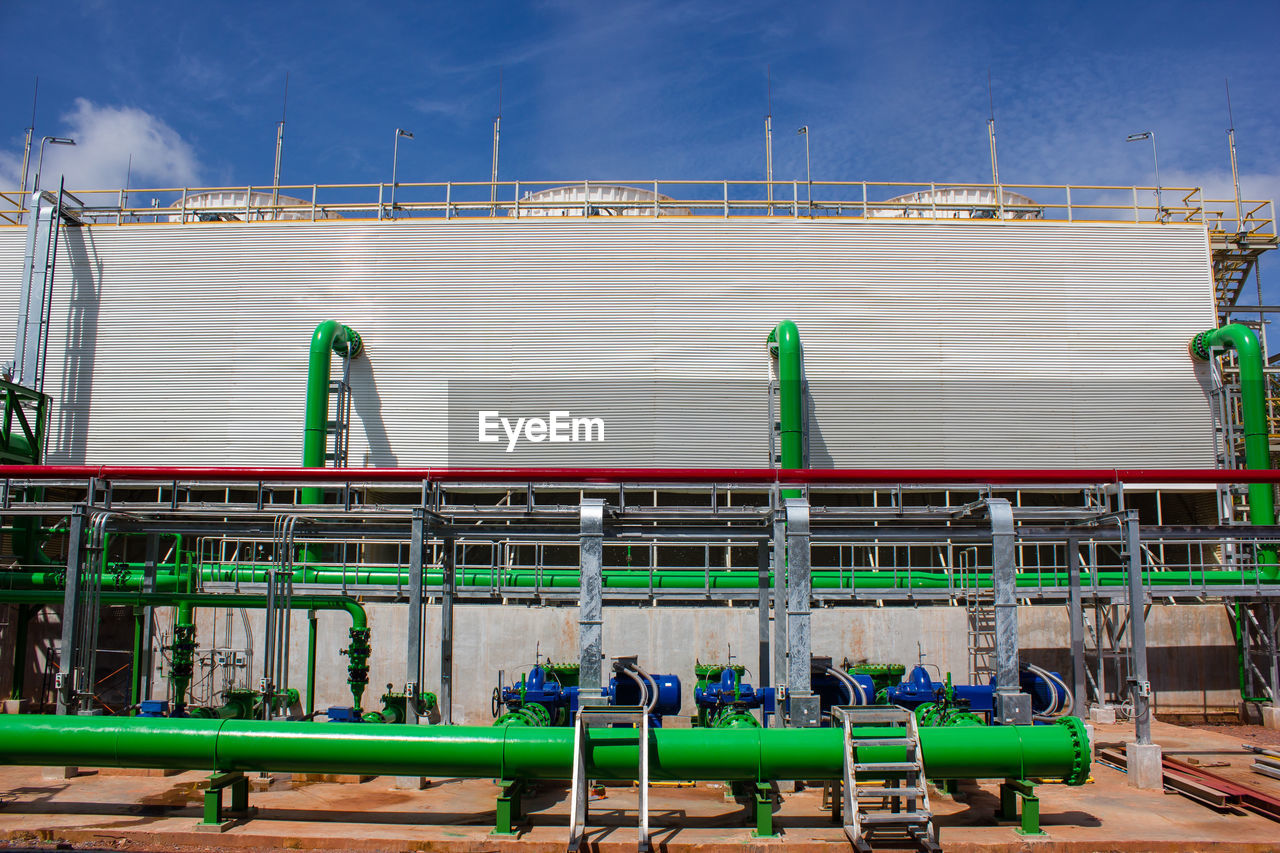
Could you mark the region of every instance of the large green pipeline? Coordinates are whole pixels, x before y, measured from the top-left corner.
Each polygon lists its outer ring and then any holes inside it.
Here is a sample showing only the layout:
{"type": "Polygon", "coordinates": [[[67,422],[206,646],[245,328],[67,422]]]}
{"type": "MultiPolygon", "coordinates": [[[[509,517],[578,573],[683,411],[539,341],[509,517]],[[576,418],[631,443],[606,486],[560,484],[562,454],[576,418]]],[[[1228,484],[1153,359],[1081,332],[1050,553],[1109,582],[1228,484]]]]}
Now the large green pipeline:
{"type": "MultiPolygon", "coordinates": [[[[605,569],[602,584],[609,589],[690,589],[712,588],[717,590],[756,589],[760,580],[756,570],[657,569],[651,576],[644,570],[605,569]]],[[[814,589],[896,589],[909,588],[944,589],[968,585],[986,589],[992,585],[990,572],[976,573],[962,581],[949,581],[946,573],[921,570],[849,570],[815,569],[811,576],[814,589]]],[[[580,576],[575,568],[549,570],[513,569],[468,569],[456,573],[458,587],[487,587],[495,585],[520,588],[577,588],[580,576]]],[[[1152,586],[1249,586],[1277,581],[1263,577],[1257,569],[1157,570],[1144,574],[1144,582],[1152,586]]],[[[297,583],[337,586],[406,586],[409,581],[408,570],[325,567],[302,568],[294,578],[297,583]]],[[[206,564],[197,570],[202,583],[266,583],[269,568],[245,565],[206,564]]],[[[63,572],[0,571],[0,594],[7,590],[63,590],[66,577],[63,572]]],[[[1016,580],[1018,588],[1065,587],[1070,583],[1066,571],[1019,571],[1016,580]]],[[[104,591],[126,593],[142,590],[143,576],[140,568],[104,576],[104,591]]],[[[1083,577],[1084,585],[1117,586],[1127,584],[1127,573],[1122,570],[1102,570],[1083,577]]],[[[185,576],[157,574],[155,591],[181,594],[185,576]]],[[[425,584],[438,587],[444,580],[440,571],[428,571],[424,575],[425,584]]]]}
{"type": "MultiPolygon", "coordinates": [[[[309,357],[303,444],[303,467],[324,468],[327,445],[329,410],[329,395],[332,353],[350,359],[358,356],[362,349],[362,338],[352,329],[332,319],[319,324],[313,333],[309,357]]],[[[301,504],[322,503],[323,493],[320,488],[308,487],[301,490],[301,504]]]]}
{"type": "MultiPolygon", "coordinates": [[[[1235,349],[1237,355],[1245,445],[1245,466],[1251,470],[1266,470],[1271,468],[1271,460],[1266,402],[1266,390],[1262,352],[1257,336],[1248,326],[1234,323],[1197,334],[1189,344],[1190,355],[1201,361],[1209,361],[1215,348],[1235,349]]],[[[1268,483],[1251,483],[1248,488],[1250,524],[1269,526],[1276,524],[1273,484],[1268,483]]],[[[1265,580],[1275,580],[1280,573],[1276,550],[1271,548],[1258,550],[1258,562],[1265,580]]]]}
{"type": "MultiPolygon", "coordinates": [[[[157,606],[262,609],[266,607],[266,595],[235,593],[192,593],[113,591],[102,591],[101,596],[102,604],[109,605],[157,606]]],[[[367,629],[367,615],[362,605],[354,599],[339,595],[293,595],[290,600],[291,608],[297,610],[344,610],[351,616],[353,629],[367,629]]],[[[0,603],[59,604],[64,600],[61,594],[54,595],[55,590],[24,590],[0,589],[0,603]]]]}
{"type": "MultiPolygon", "coordinates": [[[[784,469],[800,469],[804,467],[804,420],[802,350],[797,326],[792,320],[783,320],[770,332],[767,341],[771,354],[775,355],[778,361],[779,403],[780,466],[784,469]]],[[[801,490],[790,489],[782,491],[782,497],[801,497],[801,490]]]]}
{"type": "MultiPolygon", "coordinates": [[[[0,715],[0,763],[26,765],[108,766],[236,771],[314,772],[522,779],[569,779],[572,773],[574,732],[570,728],[506,726],[384,726],[197,719],[0,715]]],[[[786,729],[662,729],[652,730],[650,777],[655,780],[749,781],[841,778],[844,730],[836,728],[786,729]]],[[[1083,725],[1075,718],[1065,718],[1056,725],[920,729],[921,751],[927,775],[933,779],[980,778],[1052,778],[1082,785],[1089,768],[1089,746],[1083,725]]],[[[591,779],[633,779],[639,762],[635,730],[601,729],[593,733],[587,757],[591,779]]],[[[856,757],[865,762],[904,761],[902,746],[865,746],[856,757]]],[[[879,728],[854,730],[860,737],[883,738],[901,730],[879,728]]]]}
{"type": "MultiPolygon", "coordinates": [[[[709,585],[714,589],[755,589],[760,581],[757,570],[658,569],[651,575],[643,570],[606,569],[603,574],[604,588],[639,589],[700,589],[709,585]]],[[[972,574],[965,582],[950,580],[945,573],[928,571],[846,570],[814,569],[811,576],[814,589],[944,588],[968,586],[991,587],[991,573],[972,574]]],[[[531,569],[466,569],[455,574],[458,587],[488,587],[499,583],[507,587],[577,588],[580,574],[573,568],[535,571],[531,569]]],[[[321,567],[310,569],[298,577],[299,582],[332,585],[408,585],[408,570],[321,567]]],[[[1153,586],[1228,585],[1245,586],[1259,582],[1256,570],[1157,571],[1146,574],[1144,580],[1153,586]]],[[[264,583],[268,568],[211,564],[200,568],[201,582],[264,583]]],[[[1017,585],[1022,588],[1069,586],[1069,575],[1064,571],[1018,572],[1017,585]]],[[[1103,570],[1084,577],[1084,585],[1118,586],[1127,583],[1127,573],[1122,570],[1103,570]]],[[[440,571],[426,571],[423,582],[436,587],[444,581],[440,571]]]]}

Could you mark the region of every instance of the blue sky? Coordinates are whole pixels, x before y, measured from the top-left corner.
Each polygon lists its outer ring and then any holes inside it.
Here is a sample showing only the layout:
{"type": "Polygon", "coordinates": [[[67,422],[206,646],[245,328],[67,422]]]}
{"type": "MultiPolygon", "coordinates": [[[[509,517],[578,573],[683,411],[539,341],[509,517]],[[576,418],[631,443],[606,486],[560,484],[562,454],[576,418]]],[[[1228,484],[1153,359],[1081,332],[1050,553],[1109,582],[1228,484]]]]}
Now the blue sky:
{"type": "Polygon", "coordinates": [[[269,184],[285,73],[291,73],[282,181],[297,184],[388,181],[395,127],[417,134],[401,146],[399,180],[487,180],[500,67],[504,78],[501,178],[508,180],[762,178],[767,64],[772,68],[776,179],[803,178],[805,149],[794,129],[809,125],[814,180],[983,181],[991,178],[986,136],[988,67],[993,81],[1002,178],[1006,183],[1153,184],[1150,147],[1123,141],[1129,132],[1157,131],[1163,184],[1201,185],[1229,194],[1224,76],[1230,73],[1244,194],[1280,197],[1280,166],[1274,158],[1280,127],[1280,3],[970,2],[905,3],[625,2],[312,3],[77,2],[0,4],[0,30],[16,48],[0,92],[0,182],[15,185],[35,75],[41,76],[35,135],[71,134],[81,145],[48,149],[48,171],[66,171],[73,186],[120,187],[132,152],[134,186],[269,184]]]}

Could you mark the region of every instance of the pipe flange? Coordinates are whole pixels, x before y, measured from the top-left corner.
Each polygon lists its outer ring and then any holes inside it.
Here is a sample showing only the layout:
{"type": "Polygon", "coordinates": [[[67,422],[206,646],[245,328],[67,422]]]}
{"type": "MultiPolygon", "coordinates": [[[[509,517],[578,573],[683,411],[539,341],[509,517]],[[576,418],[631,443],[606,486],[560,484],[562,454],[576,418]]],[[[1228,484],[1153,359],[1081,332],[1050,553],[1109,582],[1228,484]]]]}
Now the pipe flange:
{"type": "Polygon", "coordinates": [[[348,359],[353,359],[360,355],[363,346],[361,337],[358,332],[348,326],[344,326],[346,333],[347,340],[345,343],[335,338],[333,348],[336,354],[348,359]]]}
{"type": "Polygon", "coordinates": [[[1085,784],[1090,772],[1090,751],[1087,731],[1081,719],[1074,716],[1066,716],[1058,719],[1055,725],[1065,726],[1069,730],[1075,751],[1071,771],[1063,779],[1064,783],[1071,786],[1080,786],[1085,784]]]}
{"type": "Polygon", "coordinates": [[[1189,351],[1192,357],[1200,361],[1209,361],[1211,357],[1207,341],[1209,333],[1204,330],[1194,336],[1189,343],[1189,351]]]}

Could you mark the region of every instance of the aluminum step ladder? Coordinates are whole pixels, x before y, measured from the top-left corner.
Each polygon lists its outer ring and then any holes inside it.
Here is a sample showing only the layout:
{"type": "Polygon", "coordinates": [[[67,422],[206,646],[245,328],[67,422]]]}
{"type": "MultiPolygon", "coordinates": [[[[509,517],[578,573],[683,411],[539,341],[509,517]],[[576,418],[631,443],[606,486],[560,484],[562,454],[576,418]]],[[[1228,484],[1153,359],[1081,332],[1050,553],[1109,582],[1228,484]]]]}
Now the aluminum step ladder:
{"type": "Polygon", "coordinates": [[[616,728],[607,729],[616,736],[633,730],[639,747],[637,775],[638,805],[638,850],[647,853],[651,850],[648,819],[649,783],[649,749],[650,739],[649,716],[644,707],[618,706],[584,706],[579,709],[575,726],[570,825],[570,830],[567,849],[571,853],[578,851],[585,837],[588,818],[588,803],[592,780],[587,775],[587,757],[591,746],[592,728],[609,727],[619,723],[630,725],[634,729],[616,728]]]}
{"type": "Polygon", "coordinates": [[[889,839],[899,844],[905,841],[931,853],[940,853],[937,830],[932,818],[916,719],[912,712],[899,706],[843,706],[833,708],[833,718],[843,726],[845,744],[841,801],[843,829],[858,853],[870,853],[872,837],[889,839]],[[870,747],[904,747],[904,761],[876,762],[867,760],[863,751],[870,747]],[[854,728],[884,727],[884,734],[854,736],[854,728]],[[872,783],[859,786],[859,780],[872,783]]]}

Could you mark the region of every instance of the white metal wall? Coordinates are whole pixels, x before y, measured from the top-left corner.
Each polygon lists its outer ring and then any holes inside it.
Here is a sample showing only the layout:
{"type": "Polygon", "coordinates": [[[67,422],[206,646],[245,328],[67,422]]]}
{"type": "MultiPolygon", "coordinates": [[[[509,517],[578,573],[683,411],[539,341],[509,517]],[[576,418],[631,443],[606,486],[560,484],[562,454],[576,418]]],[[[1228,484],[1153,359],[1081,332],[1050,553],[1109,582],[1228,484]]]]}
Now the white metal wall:
{"type": "MultiPolygon", "coordinates": [[[[1202,227],[1113,224],[747,220],[541,221],[148,225],[63,229],[46,388],[55,398],[50,461],[137,464],[298,464],[309,338],[318,321],[337,318],[363,334],[368,354],[353,365],[352,465],[447,465],[448,382],[569,383],[592,390],[602,410],[619,388],[646,439],[522,450],[511,464],[767,465],[767,332],[779,319],[792,318],[800,328],[811,395],[812,465],[849,467],[1213,466],[1208,405],[1185,346],[1193,333],[1215,325],[1206,235],[1202,227]]],[[[24,232],[0,228],[0,359],[12,352],[24,232]]]]}

